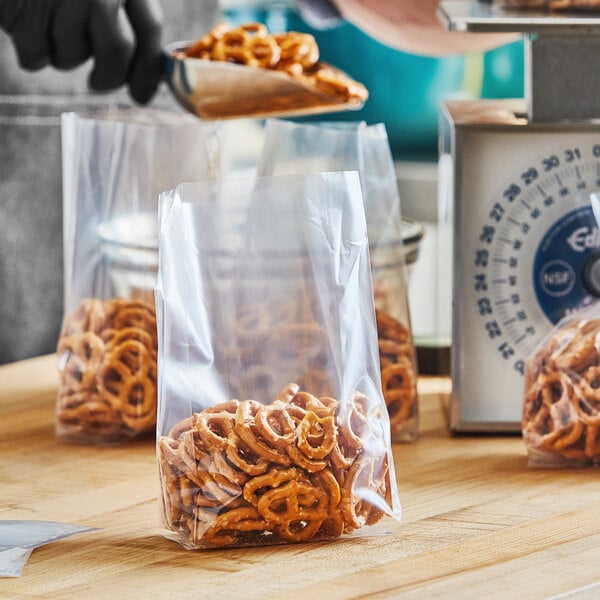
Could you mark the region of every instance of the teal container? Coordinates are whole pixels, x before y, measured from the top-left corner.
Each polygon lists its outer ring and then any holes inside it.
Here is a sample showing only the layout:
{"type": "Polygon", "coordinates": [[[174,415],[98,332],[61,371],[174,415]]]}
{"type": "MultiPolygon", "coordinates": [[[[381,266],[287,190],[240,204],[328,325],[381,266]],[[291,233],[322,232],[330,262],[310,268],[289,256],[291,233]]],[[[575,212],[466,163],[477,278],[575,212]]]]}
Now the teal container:
{"type": "Polygon", "coordinates": [[[483,76],[480,97],[485,98],[524,98],[524,41],[517,41],[488,52],[483,55],[483,76]]]}

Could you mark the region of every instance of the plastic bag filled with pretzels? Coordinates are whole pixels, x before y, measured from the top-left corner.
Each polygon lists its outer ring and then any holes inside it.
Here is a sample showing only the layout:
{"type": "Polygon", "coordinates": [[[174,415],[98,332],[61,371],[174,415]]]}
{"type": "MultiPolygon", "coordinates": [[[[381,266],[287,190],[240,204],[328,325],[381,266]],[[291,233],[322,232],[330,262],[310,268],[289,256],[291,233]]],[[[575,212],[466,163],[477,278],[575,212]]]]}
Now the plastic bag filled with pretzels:
{"type": "Polygon", "coordinates": [[[159,339],[159,402],[157,448],[165,535],[189,549],[279,544],[335,539],[341,536],[379,531],[383,517],[401,517],[391,450],[389,420],[381,392],[375,318],[364,213],[357,173],[334,173],[224,181],[214,185],[184,184],[161,198],[159,270],[156,293],[159,339]]]}
{"type": "Polygon", "coordinates": [[[56,434],[63,440],[83,443],[114,444],[154,430],[156,421],[157,347],[156,320],[153,295],[158,259],[158,234],[157,221],[159,193],[174,186],[183,179],[211,178],[218,163],[215,153],[216,126],[203,124],[192,117],[161,112],[124,109],[92,114],[67,113],[62,116],[64,215],[64,319],[57,347],[59,383],[55,415],[56,434]]]}
{"type": "Polygon", "coordinates": [[[522,423],[522,433],[528,452],[530,467],[600,466],[600,305],[596,303],[563,319],[553,329],[526,364],[525,377],[525,393],[522,423]]]}
{"type": "Polygon", "coordinates": [[[266,121],[264,145],[258,166],[258,175],[273,175],[348,170],[355,170],[359,172],[366,215],[379,339],[379,352],[383,393],[389,413],[393,440],[398,441],[412,441],[417,438],[418,430],[417,361],[412,334],[406,285],[407,281],[402,240],[402,224],[400,199],[394,166],[386,130],[383,124],[367,126],[364,122],[334,122],[296,123],[288,121],[272,119],[266,121]]]}

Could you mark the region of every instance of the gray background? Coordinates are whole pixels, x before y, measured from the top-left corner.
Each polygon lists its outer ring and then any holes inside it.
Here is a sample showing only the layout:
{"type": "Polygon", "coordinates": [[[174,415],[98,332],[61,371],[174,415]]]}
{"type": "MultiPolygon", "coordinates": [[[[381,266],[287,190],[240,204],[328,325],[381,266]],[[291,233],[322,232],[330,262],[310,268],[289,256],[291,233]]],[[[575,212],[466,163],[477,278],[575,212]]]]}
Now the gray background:
{"type": "MultiPolygon", "coordinates": [[[[25,72],[19,68],[10,39],[0,30],[0,364],[55,351],[63,310],[62,241],[62,195],[60,141],[60,116],[62,112],[118,103],[132,104],[126,90],[102,95],[90,93],[87,87],[88,64],[70,72],[60,72],[50,68],[35,72],[25,72]]],[[[197,38],[220,18],[216,0],[162,0],[165,19],[164,42],[197,38]]],[[[163,85],[150,107],[179,111],[163,85]]]]}

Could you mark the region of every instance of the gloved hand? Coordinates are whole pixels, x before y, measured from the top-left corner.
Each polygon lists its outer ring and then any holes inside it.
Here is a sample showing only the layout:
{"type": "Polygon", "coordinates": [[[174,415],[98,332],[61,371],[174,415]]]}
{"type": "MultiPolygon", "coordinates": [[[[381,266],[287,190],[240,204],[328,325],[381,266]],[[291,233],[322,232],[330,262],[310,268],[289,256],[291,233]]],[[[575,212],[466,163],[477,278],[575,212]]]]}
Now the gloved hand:
{"type": "Polygon", "coordinates": [[[93,57],[94,65],[89,78],[90,87],[98,91],[115,89],[127,83],[134,99],[142,104],[149,101],[156,92],[160,78],[160,61],[162,18],[162,11],[158,0],[0,0],[0,26],[12,37],[21,67],[27,70],[38,70],[50,64],[59,69],[71,69],[84,63],[88,58],[93,57]]]}

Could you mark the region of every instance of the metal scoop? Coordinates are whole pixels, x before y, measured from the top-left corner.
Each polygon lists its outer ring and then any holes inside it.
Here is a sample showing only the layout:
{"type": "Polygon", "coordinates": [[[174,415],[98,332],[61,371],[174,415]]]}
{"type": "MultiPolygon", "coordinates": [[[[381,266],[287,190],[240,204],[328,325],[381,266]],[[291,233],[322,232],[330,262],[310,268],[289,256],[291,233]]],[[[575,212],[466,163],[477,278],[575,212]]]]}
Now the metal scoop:
{"type": "Polygon", "coordinates": [[[173,94],[182,107],[199,117],[208,120],[220,119],[312,115],[339,111],[360,109],[365,102],[347,102],[281,72],[224,62],[185,57],[185,50],[192,42],[179,41],[163,47],[163,73],[173,94]]]}

